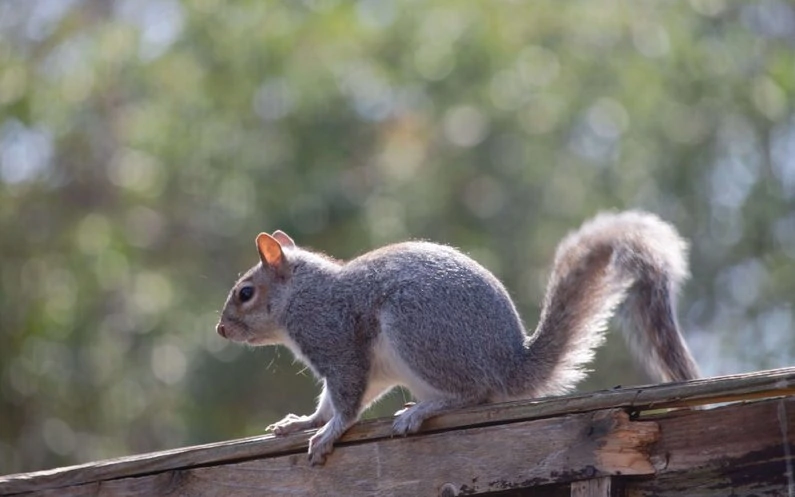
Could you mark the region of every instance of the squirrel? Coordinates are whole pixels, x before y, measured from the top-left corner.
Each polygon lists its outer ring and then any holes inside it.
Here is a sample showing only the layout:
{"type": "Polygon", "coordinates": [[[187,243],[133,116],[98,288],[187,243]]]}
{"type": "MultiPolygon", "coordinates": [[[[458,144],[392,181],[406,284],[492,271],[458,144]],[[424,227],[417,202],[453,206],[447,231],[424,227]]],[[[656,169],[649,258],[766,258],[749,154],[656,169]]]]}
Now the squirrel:
{"type": "Polygon", "coordinates": [[[304,417],[291,414],[267,428],[278,436],[312,428],[320,428],[309,440],[308,459],[313,466],[323,464],[338,440],[368,406],[397,385],[407,387],[417,402],[396,414],[392,429],[398,436],[417,432],[425,420],[447,410],[484,403],[568,393],[587,374],[583,368],[593,358],[594,348],[602,343],[608,319],[617,313],[632,351],[653,379],[665,382],[698,378],[698,368],[679,330],[675,309],[676,294],[687,275],[687,244],[672,226],[652,214],[639,211],[599,214],[565,237],[557,249],[538,325],[529,335],[505,287],[491,272],[455,248],[423,241],[410,241],[381,247],[345,262],[299,247],[285,232],[261,233],[255,239],[261,261],[245,273],[231,289],[215,331],[226,339],[257,346],[284,344],[323,381],[315,413],[304,417]]]}

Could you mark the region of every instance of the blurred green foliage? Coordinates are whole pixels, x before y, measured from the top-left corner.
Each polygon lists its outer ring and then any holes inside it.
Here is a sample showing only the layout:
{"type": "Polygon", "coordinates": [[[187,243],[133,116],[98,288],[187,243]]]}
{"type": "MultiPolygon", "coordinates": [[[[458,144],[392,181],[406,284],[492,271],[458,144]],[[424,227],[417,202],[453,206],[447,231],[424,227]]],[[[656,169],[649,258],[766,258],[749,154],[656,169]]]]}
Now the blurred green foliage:
{"type": "MultiPolygon", "coordinates": [[[[567,231],[601,209],[639,207],[654,211],[677,225],[692,242],[692,278],[681,299],[680,316],[695,354],[707,375],[789,365],[795,354],[791,302],[795,289],[795,7],[786,1],[512,1],[308,0],[294,2],[197,0],[4,0],[0,5],[0,331],[0,473],[9,473],[255,434],[287,412],[310,412],[316,390],[312,378],[282,349],[250,349],[226,343],[213,332],[218,311],[236,275],[257,261],[252,239],[260,230],[286,229],[299,243],[345,258],[395,240],[425,238],[459,246],[492,269],[507,284],[530,328],[535,322],[555,244],[567,231]]],[[[619,340],[611,338],[583,389],[642,382],[619,340]]],[[[399,393],[373,412],[387,416],[407,398],[399,393]]]]}

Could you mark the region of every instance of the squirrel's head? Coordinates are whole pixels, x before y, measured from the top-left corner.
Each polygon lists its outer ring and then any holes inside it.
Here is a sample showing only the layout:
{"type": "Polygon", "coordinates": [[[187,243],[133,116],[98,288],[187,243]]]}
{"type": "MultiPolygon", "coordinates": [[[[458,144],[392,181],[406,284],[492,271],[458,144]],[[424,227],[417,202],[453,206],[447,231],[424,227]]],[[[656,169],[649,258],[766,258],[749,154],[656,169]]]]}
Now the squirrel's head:
{"type": "Polygon", "coordinates": [[[216,328],[219,335],[230,340],[255,345],[272,345],[284,342],[284,333],[273,314],[274,302],[280,295],[289,282],[291,275],[291,268],[283,249],[296,247],[294,241],[282,231],[277,231],[270,235],[262,232],[255,239],[261,262],[252,268],[238,280],[228,296],[216,328]]]}

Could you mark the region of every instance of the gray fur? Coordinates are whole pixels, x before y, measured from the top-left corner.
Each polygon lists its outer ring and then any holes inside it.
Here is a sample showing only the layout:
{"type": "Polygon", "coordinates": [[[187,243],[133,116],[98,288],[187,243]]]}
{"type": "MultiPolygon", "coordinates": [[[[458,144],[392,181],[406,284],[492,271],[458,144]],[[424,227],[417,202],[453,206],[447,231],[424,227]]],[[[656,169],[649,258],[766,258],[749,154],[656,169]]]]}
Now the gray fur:
{"type": "Polygon", "coordinates": [[[674,304],[678,288],[686,275],[686,244],[670,226],[653,215],[639,212],[599,215],[568,236],[559,244],[538,328],[528,337],[517,312],[503,285],[485,268],[453,248],[425,242],[406,242],[377,249],[344,264],[294,246],[287,235],[274,233],[282,250],[274,263],[260,250],[262,262],[247,272],[231,291],[218,326],[219,333],[232,340],[258,345],[285,344],[324,381],[317,411],[308,417],[291,415],[269,427],[278,435],[308,428],[322,427],[310,440],[310,461],[321,464],[337,439],[357,420],[367,406],[396,385],[407,386],[419,402],[397,415],[393,428],[399,435],[417,431],[424,420],[444,410],[481,403],[565,393],[586,375],[583,367],[592,359],[594,347],[601,343],[607,321],[618,308],[632,348],[653,377],[666,382],[698,377],[697,369],[677,327],[674,304]],[[239,300],[240,288],[254,285],[254,298],[244,303],[239,300]]]}

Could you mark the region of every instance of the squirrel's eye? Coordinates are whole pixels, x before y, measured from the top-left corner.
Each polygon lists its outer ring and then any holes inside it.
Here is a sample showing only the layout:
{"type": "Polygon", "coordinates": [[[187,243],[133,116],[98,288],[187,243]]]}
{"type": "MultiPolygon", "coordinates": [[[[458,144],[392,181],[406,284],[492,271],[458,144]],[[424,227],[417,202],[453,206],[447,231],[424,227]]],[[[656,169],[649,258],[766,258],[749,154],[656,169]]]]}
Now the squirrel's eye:
{"type": "Polygon", "coordinates": [[[250,286],[244,286],[239,290],[238,295],[239,300],[244,303],[250,300],[254,295],[254,287],[250,286]]]}

